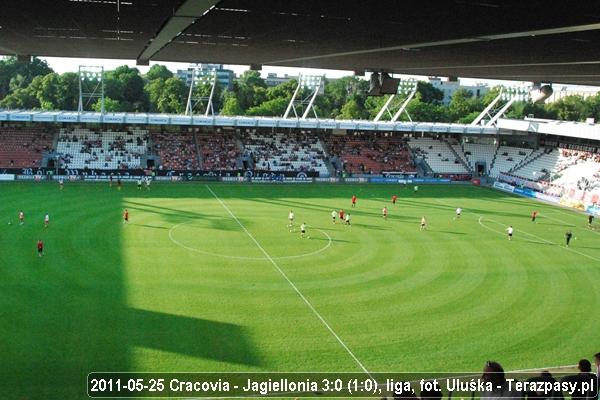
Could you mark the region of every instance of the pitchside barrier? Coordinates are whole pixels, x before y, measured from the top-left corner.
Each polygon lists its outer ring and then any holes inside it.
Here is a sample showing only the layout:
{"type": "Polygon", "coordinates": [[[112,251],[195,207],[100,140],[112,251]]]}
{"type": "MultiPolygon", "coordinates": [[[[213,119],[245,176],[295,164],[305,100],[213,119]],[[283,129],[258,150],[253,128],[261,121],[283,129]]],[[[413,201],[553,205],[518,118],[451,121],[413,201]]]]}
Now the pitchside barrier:
{"type": "Polygon", "coordinates": [[[387,177],[380,176],[358,177],[316,177],[303,172],[297,173],[247,173],[233,176],[229,175],[224,176],[213,173],[195,172],[181,172],[151,175],[137,171],[111,175],[104,173],[83,172],[64,174],[0,174],[0,181],[57,181],[62,179],[63,181],[108,182],[112,178],[113,182],[119,179],[124,182],[130,182],[148,178],[158,182],[192,182],[196,181],[205,182],[243,183],[300,183],[307,184],[314,183],[337,184],[380,184],[403,185],[436,184],[467,184],[480,185],[479,180],[455,180],[448,178],[387,177]]]}
{"type": "Polygon", "coordinates": [[[526,187],[519,187],[503,182],[497,181],[493,183],[493,188],[504,192],[511,193],[524,197],[531,198],[553,204],[575,209],[584,212],[596,215],[600,215],[600,205],[596,204],[587,204],[579,200],[565,196],[559,197],[536,191],[526,187]]]}

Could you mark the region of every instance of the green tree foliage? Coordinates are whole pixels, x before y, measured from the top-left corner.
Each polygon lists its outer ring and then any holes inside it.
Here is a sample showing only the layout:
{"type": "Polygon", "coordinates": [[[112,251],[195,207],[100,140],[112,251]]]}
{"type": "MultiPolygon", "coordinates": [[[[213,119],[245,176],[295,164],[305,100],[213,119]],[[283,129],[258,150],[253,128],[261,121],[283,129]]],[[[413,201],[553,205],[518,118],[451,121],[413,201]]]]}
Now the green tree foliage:
{"type": "Polygon", "coordinates": [[[220,113],[221,115],[230,116],[243,115],[243,111],[236,96],[233,92],[227,92],[223,99],[223,106],[220,113]]]}
{"type": "MultiPolygon", "coordinates": [[[[31,63],[18,62],[13,56],[0,60],[0,107],[15,109],[75,110],[78,104],[79,86],[78,74],[72,72],[61,74],[54,73],[44,61],[34,58],[31,63]]],[[[153,65],[145,76],[141,75],[138,69],[122,66],[105,73],[106,111],[134,112],[184,113],[190,88],[163,65],[153,65]]],[[[295,79],[274,87],[268,87],[258,71],[246,71],[233,83],[233,90],[229,91],[218,85],[213,96],[213,103],[216,112],[225,115],[278,116],[283,114],[298,84],[295,79]]],[[[470,123],[500,93],[501,87],[495,87],[479,99],[474,97],[470,91],[463,89],[457,90],[448,105],[442,105],[443,93],[428,82],[418,82],[416,95],[407,108],[412,120],[421,121],[470,123]]],[[[348,76],[337,80],[327,81],[322,95],[317,96],[314,106],[320,118],[356,119],[373,119],[390,96],[367,97],[369,81],[353,76],[348,76]]],[[[515,102],[507,113],[507,117],[519,119],[531,115],[538,118],[583,121],[590,117],[600,121],[600,94],[585,98],[578,96],[568,96],[549,104],[533,104],[529,102],[515,102]]],[[[195,86],[195,97],[209,98],[211,84],[195,86]]],[[[405,100],[399,94],[391,104],[392,112],[405,100]]],[[[298,99],[307,99],[311,90],[304,89],[298,95],[298,99]]],[[[99,105],[96,101],[89,109],[99,110],[99,105]]],[[[407,114],[402,114],[400,120],[408,120],[407,114]]],[[[386,113],[382,120],[389,120],[390,116],[386,113]]],[[[299,115],[303,112],[302,107],[297,108],[299,115]]],[[[196,112],[206,111],[197,107],[196,112]]]]}
{"type": "Polygon", "coordinates": [[[157,79],[161,79],[166,80],[174,76],[173,75],[173,74],[166,66],[158,64],[156,64],[151,67],[146,75],[146,78],[150,81],[157,79]]]}
{"type": "Polygon", "coordinates": [[[260,105],[263,102],[267,100],[267,87],[263,78],[261,77],[259,72],[248,70],[243,73],[238,80],[234,82],[234,86],[233,91],[237,98],[239,107],[241,108],[243,112],[252,107],[260,105]]]}
{"type": "Polygon", "coordinates": [[[19,87],[7,96],[0,100],[0,107],[10,109],[35,109],[40,107],[39,102],[35,96],[31,92],[28,88],[23,89],[19,87]]]}
{"type": "Polygon", "coordinates": [[[105,87],[105,96],[118,101],[121,105],[121,111],[131,112],[138,111],[146,111],[148,104],[146,94],[144,90],[144,81],[137,68],[132,68],[125,65],[118,67],[114,70],[106,72],[104,77],[105,87]]]}
{"type": "Polygon", "coordinates": [[[548,107],[551,111],[555,113],[558,119],[568,121],[583,121],[591,115],[591,108],[587,101],[580,95],[570,95],[562,98],[555,102],[551,103],[548,107]]]}
{"type": "Polygon", "coordinates": [[[361,104],[358,96],[353,96],[347,100],[347,102],[343,105],[338,118],[341,119],[364,119],[368,117],[368,113],[364,107],[364,103],[361,104]]]}
{"type": "Polygon", "coordinates": [[[468,116],[474,114],[475,112],[483,110],[483,106],[481,101],[473,97],[473,93],[471,91],[464,89],[458,89],[453,95],[448,107],[450,115],[452,121],[464,120],[468,116]]]}
{"type": "Polygon", "coordinates": [[[247,110],[246,115],[253,116],[282,116],[284,113],[289,102],[285,97],[281,97],[270,100],[264,102],[257,106],[252,107],[247,110]]]}
{"type": "Polygon", "coordinates": [[[417,81],[417,91],[420,95],[421,101],[428,103],[438,104],[441,103],[444,97],[444,92],[434,87],[431,83],[422,81],[417,81]]]}
{"type": "Polygon", "coordinates": [[[166,80],[159,78],[152,81],[146,86],[146,90],[149,100],[151,112],[170,113],[184,113],[187,100],[188,89],[184,82],[175,76],[174,76],[166,80]]]}
{"type": "Polygon", "coordinates": [[[349,100],[353,96],[354,101],[364,104],[367,98],[366,93],[367,92],[369,83],[366,81],[353,76],[348,76],[332,81],[327,81],[324,90],[324,98],[328,100],[329,116],[333,118],[337,118],[340,116],[343,107],[349,100]]]}
{"type": "Polygon", "coordinates": [[[67,73],[60,75],[55,73],[51,73],[44,76],[39,76],[35,77],[29,86],[29,90],[38,100],[41,108],[45,110],[71,110],[77,108],[78,98],[78,76],[74,73],[67,73]]]}
{"type": "MultiPolygon", "coordinates": [[[[121,105],[118,100],[116,100],[109,98],[105,98],[104,101],[104,111],[107,112],[117,112],[121,111],[121,105]]],[[[97,112],[101,112],[102,108],[101,99],[97,99],[99,100],[97,102],[93,104],[92,109],[97,112]]]]}
{"type": "Polygon", "coordinates": [[[31,62],[24,62],[18,61],[16,57],[8,57],[0,61],[0,99],[1,99],[18,89],[24,89],[29,85],[36,76],[43,76],[53,72],[46,62],[36,57],[32,58],[31,62]],[[14,79],[17,79],[13,82],[10,82],[14,79]]]}
{"type": "MultiPolygon", "coordinates": [[[[422,101],[420,95],[417,95],[415,99],[409,103],[406,109],[413,121],[445,122],[449,122],[449,113],[447,108],[442,105],[430,103],[422,101]]],[[[407,115],[404,113],[400,116],[400,120],[407,121],[408,119],[407,115]]]]}

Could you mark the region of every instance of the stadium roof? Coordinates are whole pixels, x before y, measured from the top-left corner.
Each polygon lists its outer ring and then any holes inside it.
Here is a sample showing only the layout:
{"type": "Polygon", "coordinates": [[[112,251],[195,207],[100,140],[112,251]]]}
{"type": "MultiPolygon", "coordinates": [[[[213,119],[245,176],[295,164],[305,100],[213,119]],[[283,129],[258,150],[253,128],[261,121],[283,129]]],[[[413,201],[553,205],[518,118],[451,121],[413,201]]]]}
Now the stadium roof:
{"type": "Polygon", "coordinates": [[[131,113],[109,113],[60,111],[4,110],[0,109],[0,121],[48,123],[95,123],[116,124],[198,126],[249,128],[317,129],[334,130],[332,129],[374,131],[418,132],[437,133],[478,134],[492,135],[497,133],[497,127],[476,126],[465,124],[416,122],[397,122],[383,121],[377,122],[361,120],[307,119],[287,119],[275,117],[207,116],[196,115],[192,116],[171,114],[131,113]]]}
{"type": "Polygon", "coordinates": [[[536,0],[402,0],[352,0],[336,1],[314,0],[45,0],[6,1],[0,11],[0,54],[75,57],[137,59],[142,63],[154,61],[205,62],[326,68],[361,71],[379,70],[422,75],[455,76],[600,85],[600,18],[600,2],[585,0],[552,1],[536,0]]]}

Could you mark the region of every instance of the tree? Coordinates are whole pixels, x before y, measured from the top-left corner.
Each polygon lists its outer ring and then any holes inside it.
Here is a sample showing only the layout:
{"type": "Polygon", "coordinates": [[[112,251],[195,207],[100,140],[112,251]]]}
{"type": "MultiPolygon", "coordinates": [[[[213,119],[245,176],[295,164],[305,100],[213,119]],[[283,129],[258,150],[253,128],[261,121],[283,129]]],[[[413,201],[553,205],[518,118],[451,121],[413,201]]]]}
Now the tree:
{"type": "Polygon", "coordinates": [[[555,113],[558,119],[568,121],[584,121],[590,114],[589,104],[585,102],[582,96],[578,95],[572,95],[570,96],[566,96],[548,106],[549,110],[555,113]]]}
{"type": "Polygon", "coordinates": [[[348,100],[343,106],[339,114],[339,118],[344,119],[359,119],[363,118],[364,114],[363,110],[354,96],[348,100]]]}
{"type": "MultiPolygon", "coordinates": [[[[420,95],[417,95],[416,98],[409,103],[406,109],[413,121],[442,122],[449,122],[450,118],[447,106],[439,104],[435,104],[421,101],[420,95]]],[[[409,119],[404,112],[400,117],[401,120],[405,121],[409,119]]]]}
{"type": "Polygon", "coordinates": [[[18,88],[23,89],[29,85],[36,76],[44,76],[54,71],[48,66],[46,61],[41,60],[37,57],[33,57],[30,62],[24,62],[20,61],[15,57],[8,57],[5,59],[0,61],[0,98],[3,98],[9,94],[11,81],[15,77],[20,76],[20,82],[18,86],[13,86],[13,91],[18,88]]]}
{"type": "MultiPolygon", "coordinates": [[[[117,112],[121,111],[121,104],[116,100],[106,97],[105,96],[104,103],[104,111],[107,112],[117,112]]],[[[97,102],[93,104],[92,109],[97,112],[102,112],[102,108],[101,99],[97,99],[99,100],[97,102]]]]}
{"type": "Polygon", "coordinates": [[[432,103],[437,104],[441,103],[444,97],[444,92],[434,87],[431,83],[422,81],[417,81],[417,93],[419,93],[423,102],[428,103],[432,103]]]}
{"type": "Polygon", "coordinates": [[[161,79],[166,80],[174,76],[173,75],[173,74],[166,66],[158,64],[156,64],[151,67],[146,75],[146,78],[151,81],[157,79],[161,79]]]}
{"type": "Polygon", "coordinates": [[[116,68],[115,70],[106,72],[104,77],[105,87],[105,96],[119,101],[121,105],[121,111],[146,111],[148,107],[147,98],[144,89],[144,82],[137,68],[132,68],[125,65],[116,68]]]}
{"type": "Polygon", "coordinates": [[[585,100],[589,110],[589,117],[595,118],[596,121],[600,121],[600,93],[595,94],[597,95],[587,97],[585,100]]]}
{"type": "Polygon", "coordinates": [[[251,107],[247,110],[246,115],[255,116],[279,116],[283,115],[289,102],[290,101],[285,98],[280,97],[264,102],[258,106],[251,107]]]}
{"type": "MultiPolygon", "coordinates": [[[[328,107],[327,114],[332,118],[340,117],[341,111],[345,104],[352,98],[358,103],[364,105],[367,100],[366,92],[367,92],[369,83],[354,76],[348,76],[330,82],[326,80],[326,84],[324,90],[323,101],[328,107]]],[[[349,108],[354,107],[351,104],[349,108]]]]}
{"type": "Polygon", "coordinates": [[[185,107],[187,100],[188,89],[184,82],[175,76],[165,80],[159,77],[146,85],[145,90],[149,99],[150,107],[151,112],[172,113],[182,113],[185,111],[185,107]]]}
{"type": "Polygon", "coordinates": [[[237,97],[238,103],[243,112],[249,108],[259,105],[267,99],[267,95],[266,84],[264,80],[257,71],[245,71],[239,79],[235,81],[233,91],[237,97]]]}
{"type": "Polygon", "coordinates": [[[40,107],[39,101],[37,99],[31,92],[28,88],[23,89],[19,88],[14,91],[0,101],[0,107],[10,109],[35,109],[40,107]]]}
{"type": "Polygon", "coordinates": [[[157,107],[160,112],[167,113],[181,113],[185,112],[187,88],[183,81],[176,77],[172,77],[164,81],[164,88],[158,100],[157,107]]]}
{"type": "Polygon", "coordinates": [[[243,111],[239,103],[237,98],[233,92],[225,92],[228,94],[224,98],[223,106],[220,113],[221,115],[230,116],[236,116],[243,115],[243,111]]]}
{"type": "Polygon", "coordinates": [[[62,95],[62,99],[63,103],[59,106],[61,110],[76,110],[78,106],[79,88],[79,78],[77,73],[71,72],[67,72],[60,75],[59,82],[61,87],[62,95]]]}
{"type": "Polygon", "coordinates": [[[472,92],[468,90],[461,88],[454,93],[448,107],[451,119],[454,122],[458,121],[466,117],[473,112],[482,110],[481,102],[474,98],[472,92]]]}

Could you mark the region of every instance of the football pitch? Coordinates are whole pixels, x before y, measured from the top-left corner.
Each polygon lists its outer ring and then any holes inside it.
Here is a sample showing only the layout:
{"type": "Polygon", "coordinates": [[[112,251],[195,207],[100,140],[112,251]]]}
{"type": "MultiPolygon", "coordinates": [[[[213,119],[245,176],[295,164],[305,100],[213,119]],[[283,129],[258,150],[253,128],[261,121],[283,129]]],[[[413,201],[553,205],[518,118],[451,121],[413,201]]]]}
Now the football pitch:
{"type": "Polygon", "coordinates": [[[0,363],[3,367],[2,398],[86,399],[86,375],[93,371],[371,371],[480,371],[485,360],[497,360],[508,370],[569,365],[598,351],[600,295],[600,231],[589,230],[584,215],[487,189],[468,186],[420,186],[420,190],[389,185],[313,185],[153,184],[149,192],[127,183],[120,192],[106,184],[67,183],[63,191],[49,183],[4,183],[0,187],[0,363]],[[331,223],[331,211],[343,209],[351,214],[351,226],[331,223]],[[36,240],[45,241],[45,256],[37,257],[36,240]],[[569,249],[563,246],[567,229],[575,234],[569,249]],[[290,209],[296,214],[294,228],[287,229],[290,209]],[[510,242],[504,230],[511,224],[516,230],[510,242]],[[427,231],[418,230],[422,215],[428,220],[427,231]],[[299,225],[307,223],[307,238],[301,238],[299,225]],[[537,224],[529,221],[532,210],[539,210],[537,224]],[[25,212],[25,224],[18,224],[19,209],[25,212]],[[42,226],[45,213],[50,214],[50,227],[42,226]],[[129,223],[123,223],[123,209],[129,209],[129,223]],[[464,209],[460,221],[455,218],[456,207],[464,209]],[[351,208],[351,195],[359,197],[356,208],[351,208]],[[382,207],[390,209],[388,219],[382,219],[382,207]],[[389,199],[398,194],[396,206],[389,199]]]}

